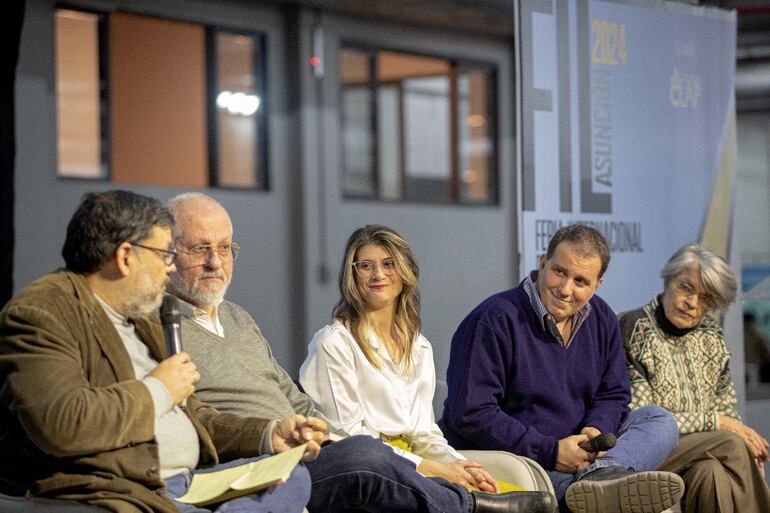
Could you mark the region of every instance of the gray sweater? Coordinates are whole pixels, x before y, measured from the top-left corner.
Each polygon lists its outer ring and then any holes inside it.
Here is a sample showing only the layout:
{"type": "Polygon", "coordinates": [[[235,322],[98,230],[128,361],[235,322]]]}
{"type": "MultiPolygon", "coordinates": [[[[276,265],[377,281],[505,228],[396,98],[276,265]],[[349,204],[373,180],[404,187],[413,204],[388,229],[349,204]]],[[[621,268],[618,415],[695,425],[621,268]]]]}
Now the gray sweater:
{"type": "MultiPolygon", "coordinates": [[[[325,419],[308,396],[300,391],[287,373],[274,358],[270,346],[252,317],[241,307],[224,300],[218,307],[218,316],[225,334],[224,338],[217,336],[196,323],[191,310],[183,308],[183,317],[181,326],[183,350],[190,354],[202,377],[196,385],[196,396],[221,411],[246,416],[274,419],[281,419],[296,413],[306,416],[313,416],[325,419]]],[[[330,425],[330,431],[343,435],[341,430],[330,425]]]]}

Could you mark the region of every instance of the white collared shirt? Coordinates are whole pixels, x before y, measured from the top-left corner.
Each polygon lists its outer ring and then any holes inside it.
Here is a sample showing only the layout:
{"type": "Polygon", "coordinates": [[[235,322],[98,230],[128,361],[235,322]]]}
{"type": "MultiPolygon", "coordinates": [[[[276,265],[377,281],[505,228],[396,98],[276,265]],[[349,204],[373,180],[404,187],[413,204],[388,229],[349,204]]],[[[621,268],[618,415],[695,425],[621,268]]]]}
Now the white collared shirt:
{"type": "Polygon", "coordinates": [[[215,314],[213,320],[206,312],[198,308],[194,308],[194,318],[196,323],[208,331],[221,337],[224,338],[224,330],[217,314],[215,314]]]}
{"type": "Polygon", "coordinates": [[[204,310],[185,301],[180,299],[181,308],[184,308],[187,312],[188,316],[192,317],[196,323],[206,330],[224,339],[224,328],[218,317],[218,308],[224,299],[220,299],[215,306],[215,314],[213,318],[204,310]]]}
{"type": "Polygon", "coordinates": [[[308,356],[300,371],[300,381],[306,392],[329,420],[352,435],[365,434],[379,438],[381,433],[392,436],[409,435],[413,437],[413,454],[401,454],[419,465],[422,457],[442,462],[466,459],[449,445],[435,422],[432,405],[435,383],[435,370],[431,344],[420,334],[414,344],[410,369],[405,373],[393,362],[384,345],[370,332],[369,343],[382,361],[381,369],[377,369],[368,361],[348,329],[339,320],[317,331],[309,345],[308,356]]]}

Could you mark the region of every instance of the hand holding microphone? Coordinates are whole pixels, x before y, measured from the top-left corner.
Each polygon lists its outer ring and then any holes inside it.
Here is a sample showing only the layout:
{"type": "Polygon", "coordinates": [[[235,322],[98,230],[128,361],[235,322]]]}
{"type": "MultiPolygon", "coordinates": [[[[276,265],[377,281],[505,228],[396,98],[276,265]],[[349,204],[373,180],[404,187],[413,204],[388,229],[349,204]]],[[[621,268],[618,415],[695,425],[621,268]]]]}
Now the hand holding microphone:
{"type": "Polygon", "coordinates": [[[150,374],[161,381],[170,393],[174,404],[180,404],[184,406],[186,398],[194,392],[194,384],[200,380],[200,376],[190,356],[182,352],[181,341],[181,314],[178,299],[170,295],[165,295],[160,310],[160,317],[164,332],[167,351],[169,357],[162,361],[150,374]]]}
{"type": "Polygon", "coordinates": [[[588,452],[601,452],[609,450],[615,446],[617,440],[615,435],[610,432],[606,432],[579,444],[578,445],[580,448],[588,452]]]}
{"type": "Polygon", "coordinates": [[[178,404],[185,405],[186,398],[190,396],[194,391],[194,386],[200,379],[200,375],[195,366],[191,358],[187,353],[181,352],[170,357],[162,361],[150,372],[150,376],[155,378],[162,382],[172,397],[173,404],[178,404]]]}

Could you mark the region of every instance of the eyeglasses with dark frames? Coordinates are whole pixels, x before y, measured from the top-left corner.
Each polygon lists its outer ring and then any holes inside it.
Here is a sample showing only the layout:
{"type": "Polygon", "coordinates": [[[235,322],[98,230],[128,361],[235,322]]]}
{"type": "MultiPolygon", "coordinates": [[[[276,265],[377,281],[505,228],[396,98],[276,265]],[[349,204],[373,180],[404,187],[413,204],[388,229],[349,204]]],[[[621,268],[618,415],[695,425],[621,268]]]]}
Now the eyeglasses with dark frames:
{"type": "Polygon", "coordinates": [[[170,266],[173,262],[178,253],[175,248],[170,248],[166,249],[154,247],[149,246],[137,243],[129,243],[135,246],[152,251],[162,257],[165,266],[170,266]]]}

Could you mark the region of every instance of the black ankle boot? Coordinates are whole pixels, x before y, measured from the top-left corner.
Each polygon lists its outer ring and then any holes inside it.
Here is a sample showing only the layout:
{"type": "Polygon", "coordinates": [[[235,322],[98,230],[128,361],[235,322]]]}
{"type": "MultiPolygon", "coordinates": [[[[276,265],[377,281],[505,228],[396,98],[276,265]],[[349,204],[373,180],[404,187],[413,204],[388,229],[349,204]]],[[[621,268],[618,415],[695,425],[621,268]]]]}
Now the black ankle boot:
{"type": "Polygon", "coordinates": [[[552,513],[556,511],[557,504],[555,498],[547,492],[513,492],[498,494],[491,494],[478,491],[472,491],[471,493],[474,499],[474,513],[552,513]]]}
{"type": "Polygon", "coordinates": [[[660,471],[632,472],[620,467],[612,466],[595,470],[585,475],[578,481],[569,486],[566,492],[565,501],[570,510],[575,513],[660,513],[680,501],[684,491],[684,484],[680,476],[673,473],[660,471]]]}

